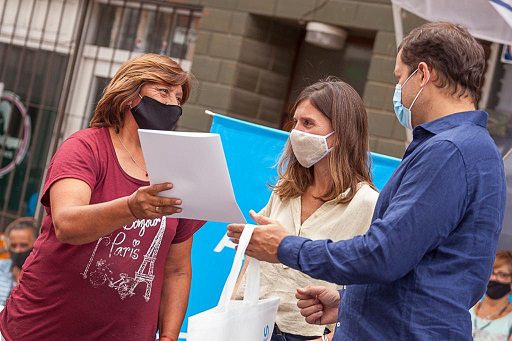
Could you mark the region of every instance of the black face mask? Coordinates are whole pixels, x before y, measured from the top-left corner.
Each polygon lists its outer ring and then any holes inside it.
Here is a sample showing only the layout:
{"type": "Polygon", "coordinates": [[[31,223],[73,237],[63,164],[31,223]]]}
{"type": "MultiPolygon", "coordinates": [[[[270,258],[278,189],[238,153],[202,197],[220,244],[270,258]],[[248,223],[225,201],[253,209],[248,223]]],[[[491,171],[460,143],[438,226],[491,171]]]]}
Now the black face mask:
{"type": "Polygon", "coordinates": [[[15,252],[9,251],[11,260],[12,260],[14,266],[16,266],[21,269],[23,265],[30,253],[31,253],[32,249],[29,249],[29,250],[21,252],[15,252]]]}
{"type": "Polygon", "coordinates": [[[149,97],[145,96],[141,99],[140,103],[131,109],[132,114],[140,129],[160,130],[169,131],[175,130],[178,120],[182,114],[182,108],[178,105],[167,105],[149,97]]]}
{"type": "Polygon", "coordinates": [[[489,281],[487,288],[486,295],[490,298],[496,300],[501,298],[511,292],[511,284],[497,282],[495,281],[489,281]]]}

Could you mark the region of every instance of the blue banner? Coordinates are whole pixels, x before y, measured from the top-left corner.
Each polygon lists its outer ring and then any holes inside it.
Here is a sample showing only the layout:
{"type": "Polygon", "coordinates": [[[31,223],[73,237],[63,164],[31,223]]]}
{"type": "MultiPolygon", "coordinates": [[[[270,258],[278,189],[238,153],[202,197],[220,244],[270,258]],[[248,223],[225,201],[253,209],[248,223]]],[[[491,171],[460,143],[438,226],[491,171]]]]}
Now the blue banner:
{"type": "MultiPolygon", "coordinates": [[[[247,220],[250,221],[248,213],[251,208],[257,211],[265,206],[270,195],[269,184],[274,184],[277,179],[276,165],[289,134],[283,131],[266,127],[219,115],[214,115],[210,132],[220,134],[223,147],[232,183],[237,201],[247,220]]],[[[193,274],[192,285],[189,304],[185,320],[182,329],[182,338],[186,335],[188,317],[216,306],[234,256],[234,246],[225,235],[227,224],[209,222],[195,234],[192,252],[193,274]]],[[[400,160],[382,155],[371,153],[373,179],[376,186],[381,189],[399,164],[400,160]]]]}

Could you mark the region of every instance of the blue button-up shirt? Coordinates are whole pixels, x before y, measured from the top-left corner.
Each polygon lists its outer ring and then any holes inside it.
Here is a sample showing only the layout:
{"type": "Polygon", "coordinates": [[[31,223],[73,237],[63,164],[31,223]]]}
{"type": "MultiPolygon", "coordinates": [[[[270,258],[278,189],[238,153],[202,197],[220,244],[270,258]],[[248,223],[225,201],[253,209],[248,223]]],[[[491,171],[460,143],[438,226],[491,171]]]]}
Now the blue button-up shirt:
{"type": "Polygon", "coordinates": [[[413,138],[399,166],[380,194],[369,231],[365,235],[344,241],[334,242],[323,240],[314,241],[295,236],[286,237],[279,246],[278,257],[282,263],[316,278],[348,286],[341,297],[335,340],[471,340],[471,326],[469,310],[484,293],[491,273],[504,212],[506,189],[504,167],[500,154],[486,129],[487,113],[480,111],[469,111],[450,115],[416,127],[413,132],[413,138]]]}

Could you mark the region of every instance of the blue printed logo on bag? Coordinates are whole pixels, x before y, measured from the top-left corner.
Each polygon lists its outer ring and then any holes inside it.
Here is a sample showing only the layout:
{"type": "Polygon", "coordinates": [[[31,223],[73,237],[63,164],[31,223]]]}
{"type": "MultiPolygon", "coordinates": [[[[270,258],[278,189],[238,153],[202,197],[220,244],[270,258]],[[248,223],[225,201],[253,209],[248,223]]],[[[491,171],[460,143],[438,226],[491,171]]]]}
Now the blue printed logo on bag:
{"type": "Polygon", "coordinates": [[[270,341],[279,304],[279,297],[274,297],[259,300],[260,284],[260,269],[259,261],[250,257],[246,273],[246,285],[243,300],[231,300],[243,263],[244,255],[255,227],[256,226],[247,224],[240,238],[240,242],[234,258],[232,266],[217,306],[199,314],[189,317],[187,335],[187,341],[270,341]]]}
{"type": "Polygon", "coordinates": [[[269,339],[270,330],[269,325],[267,325],[264,327],[263,334],[263,341],[268,341],[269,339]]]}

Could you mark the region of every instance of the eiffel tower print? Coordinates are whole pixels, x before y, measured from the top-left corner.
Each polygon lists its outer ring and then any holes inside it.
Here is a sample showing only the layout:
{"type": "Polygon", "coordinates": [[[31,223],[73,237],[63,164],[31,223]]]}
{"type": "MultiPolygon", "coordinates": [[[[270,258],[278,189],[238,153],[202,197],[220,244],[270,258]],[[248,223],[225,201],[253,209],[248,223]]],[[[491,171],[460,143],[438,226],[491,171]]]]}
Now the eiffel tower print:
{"type": "Polygon", "coordinates": [[[119,283],[117,287],[118,292],[122,299],[126,298],[128,296],[133,296],[135,288],[141,283],[146,283],[146,290],[144,296],[147,303],[150,299],[153,280],[155,276],[154,274],[154,267],[156,259],[166,227],[166,219],[164,216],[158,231],[149,248],[143,258],[143,260],[139,268],[136,272],[134,278],[130,277],[126,274],[120,274],[121,279],[111,286],[116,287],[115,284],[119,283]]]}

